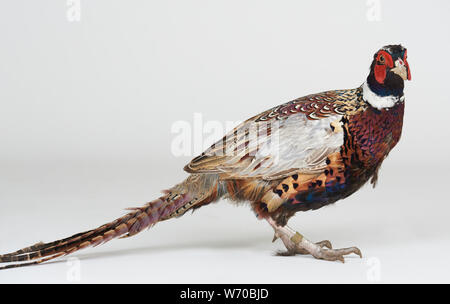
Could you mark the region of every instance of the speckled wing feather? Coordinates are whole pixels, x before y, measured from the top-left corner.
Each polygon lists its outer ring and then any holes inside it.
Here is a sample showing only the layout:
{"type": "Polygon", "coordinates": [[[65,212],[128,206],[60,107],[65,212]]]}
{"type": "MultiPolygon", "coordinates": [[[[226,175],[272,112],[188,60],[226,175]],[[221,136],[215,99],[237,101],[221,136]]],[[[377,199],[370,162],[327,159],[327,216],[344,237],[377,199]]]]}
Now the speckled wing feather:
{"type": "Polygon", "coordinates": [[[356,108],[357,98],[356,90],[348,90],[330,91],[302,97],[273,108],[247,120],[238,126],[221,140],[217,142],[185,166],[185,170],[190,173],[221,173],[225,176],[233,179],[246,178],[261,178],[267,180],[282,178],[296,172],[311,174],[324,170],[327,156],[340,150],[344,140],[342,132],[338,132],[341,116],[347,112],[356,108]]]}

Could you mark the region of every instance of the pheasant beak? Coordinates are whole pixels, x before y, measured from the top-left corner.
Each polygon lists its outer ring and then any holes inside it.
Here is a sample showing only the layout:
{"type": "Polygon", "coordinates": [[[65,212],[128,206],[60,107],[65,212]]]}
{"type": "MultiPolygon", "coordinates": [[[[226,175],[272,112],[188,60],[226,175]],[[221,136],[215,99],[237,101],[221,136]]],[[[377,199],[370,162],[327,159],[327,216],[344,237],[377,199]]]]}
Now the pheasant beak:
{"type": "Polygon", "coordinates": [[[391,72],[393,72],[398,75],[404,80],[409,80],[411,79],[409,70],[408,63],[403,61],[401,58],[400,58],[395,61],[395,67],[391,69],[391,72]]]}

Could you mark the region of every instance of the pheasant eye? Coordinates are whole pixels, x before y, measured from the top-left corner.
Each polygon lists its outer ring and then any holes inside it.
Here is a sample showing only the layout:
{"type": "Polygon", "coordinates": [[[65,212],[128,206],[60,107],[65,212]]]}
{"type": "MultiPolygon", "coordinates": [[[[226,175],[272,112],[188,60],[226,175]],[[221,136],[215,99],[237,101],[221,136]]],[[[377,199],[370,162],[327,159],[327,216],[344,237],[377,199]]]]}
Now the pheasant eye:
{"type": "Polygon", "coordinates": [[[379,62],[383,64],[384,64],[385,60],[384,56],[382,55],[380,55],[379,62]]]}

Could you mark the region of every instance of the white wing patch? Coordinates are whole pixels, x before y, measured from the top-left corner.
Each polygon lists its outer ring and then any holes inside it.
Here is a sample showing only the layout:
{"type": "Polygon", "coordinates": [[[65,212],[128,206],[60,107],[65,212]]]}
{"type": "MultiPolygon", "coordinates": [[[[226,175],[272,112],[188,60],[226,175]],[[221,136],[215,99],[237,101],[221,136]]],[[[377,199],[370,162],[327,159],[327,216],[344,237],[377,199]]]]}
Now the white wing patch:
{"type": "Polygon", "coordinates": [[[260,147],[251,163],[247,168],[240,170],[239,175],[258,176],[262,175],[267,178],[271,176],[287,170],[295,169],[308,172],[319,170],[326,166],[325,160],[329,154],[339,151],[344,141],[343,133],[334,133],[329,125],[334,121],[341,118],[334,116],[317,120],[309,120],[303,115],[294,115],[281,122],[279,128],[270,136],[271,140],[264,142],[260,147]],[[259,164],[261,165],[256,169],[254,168],[259,164]]]}
{"type": "Polygon", "coordinates": [[[316,120],[310,120],[303,114],[289,116],[285,119],[272,122],[246,122],[239,126],[222,141],[217,142],[214,146],[205,151],[205,156],[218,156],[218,153],[223,153],[218,164],[213,168],[218,172],[228,173],[230,177],[236,178],[253,177],[260,177],[264,179],[270,179],[279,178],[291,174],[295,171],[307,173],[315,173],[321,171],[326,165],[326,157],[332,153],[339,151],[344,142],[342,127],[334,131],[331,127],[332,123],[340,122],[342,115],[333,115],[329,117],[316,120]]]}

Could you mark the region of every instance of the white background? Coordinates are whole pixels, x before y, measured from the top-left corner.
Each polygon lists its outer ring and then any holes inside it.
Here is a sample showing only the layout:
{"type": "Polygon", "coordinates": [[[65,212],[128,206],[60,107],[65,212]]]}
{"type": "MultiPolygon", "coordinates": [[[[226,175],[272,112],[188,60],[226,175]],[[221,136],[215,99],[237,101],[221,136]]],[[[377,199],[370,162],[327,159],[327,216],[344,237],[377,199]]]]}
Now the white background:
{"type": "MultiPolygon", "coordinates": [[[[317,211],[297,214],[289,223],[311,240],[331,239],[335,247],[360,246],[365,259],[349,256],[345,264],[315,260],[309,256],[277,257],[272,254],[283,247],[280,241],[271,244],[272,230],[267,223],[257,220],[248,206],[234,206],[225,201],[202,208],[193,214],[159,224],[150,230],[125,240],[115,240],[100,247],[83,250],[73,255],[79,258],[79,282],[215,283],[410,282],[449,282],[450,225],[448,219],[450,208],[447,194],[449,103],[448,93],[450,38],[448,34],[450,7],[449,1],[380,1],[380,21],[368,17],[377,1],[314,1],[141,1],[81,0],[81,21],[68,22],[66,1],[15,1],[0,2],[0,253],[9,252],[41,240],[49,241],[93,228],[124,214],[123,208],[142,204],[159,196],[161,191],[187,177],[182,168],[192,157],[176,157],[171,153],[172,125],[181,120],[192,123],[194,113],[201,113],[205,121],[239,121],[293,98],[325,90],[358,87],[365,79],[374,53],[383,45],[401,43],[407,47],[413,81],[406,83],[406,110],[402,140],[383,165],[378,186],[375,190],[367,186],[346,200],[317,211]]],[[[63,259],[46,265],[0,271],[0,282],[74,282],[73,269],[63,259]]]]}

